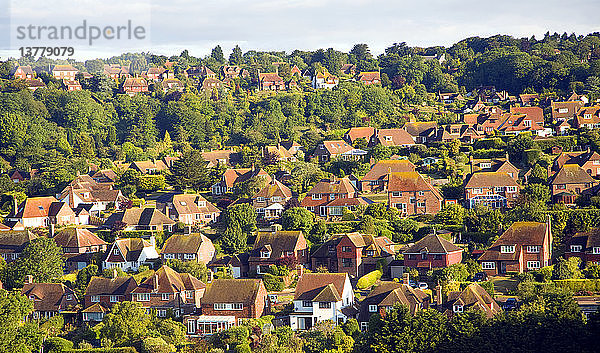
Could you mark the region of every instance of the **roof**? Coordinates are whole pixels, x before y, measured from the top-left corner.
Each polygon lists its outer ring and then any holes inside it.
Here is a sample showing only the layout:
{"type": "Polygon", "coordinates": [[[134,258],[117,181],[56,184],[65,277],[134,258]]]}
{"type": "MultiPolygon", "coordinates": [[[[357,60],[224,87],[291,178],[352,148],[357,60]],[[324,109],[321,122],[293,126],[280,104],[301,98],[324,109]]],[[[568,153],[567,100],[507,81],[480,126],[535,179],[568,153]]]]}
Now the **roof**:
{"type": "Polygon", "coordinates": [[[72,290],[61,283],[30,283],[24,285],[21,291],[22,294],[28,297],[34,297],[34,309],[37,311],[52,311],[56,312],[64,310],[69,304],[76,304],[75,294],[72,290]],[[73,299],[71,303],[66,303],[63,297],[67,294],[73,295],[73,299]]]}
{"type": "Polygon", "coordinates": [[[111,228],[113,224],[118,221],[123,222],[129,226],[137,226],[141,225],[145,226],[154,225],[156,226],[161,225],[174,225],[176,222],[169,218],[164,214],[155,208],[132,208],[111,214],[104,225],[111,228]]]}
{"type": "Polygon", "coordinates": [[[236,169],[227,169],[224,173],[222,177],[227,187],[230,188],[234,186],[234,184],[246,181],[254,177],[259,176],[265,177],[266,181],[271,183],[271,177],[263,169],[243,168],[238,168],[236,169]]]}
{"type": "Polygon", "coordinates": [[[204,197],[199,194],[177,194],[172,196],[172,203],[176,213],[179,215],[192,214],[201,214],[220,213],[221,211],[215,206],[211,203],[207,201],[204,197]]]}
{"type": "Polygon", "coordinates": [[[403,172],[414,172],[417,168],[408,160],[381,160],[371,166],[371,168],[360,181],[371,181],[378,180],[388,175],[388,173],[403,172]]]}
{"type": "Polygon", "coordinates": [[[349,129],[349,130],[346,134],[346,135],[350,141],[350,143],[354,143],[356,139],[360,138],[364,138],[367,142],[368,143],[373,135],[375,135],[375,131],[376,131],[374,127],[353,127],[349,129]]]}
{"type": "Polygon", "coordinates": [[[270,260],[278,259],[285,256],[287,252],[295,251],[300,239],[304,239],[303,231],[278,231],[276,232],[258,232],[251,252],[250,253],[250,260],[260,260],[261,256],[260,251],[269,245],[271,254],[269,258],[270,260]]]}
{"type": "Polygon", "coordinates": [[[4,230],[0,232],[0,253],[17,253],[21,252],[24,247],[32,240],[39,237],[35,234],[28,230],[4,230]]]}
{"type": "Polygon", "coordinates": [[[338,193],[344,194],[355,193],[356,189],[347,177],[342,178],[336,178],[332,180],[322,180],[317,183],[312,189],[307,192],[307,195],[318,194],[324,194],[333,193],[340,194],[338,193]]]}
{"type": "Polygon", "coordinates": [[[286,186],[280,182],[273,178],[271,182],[253,196],[252,198],[255,199],[258,197],[270,198],[276,196],[282,197],[284,200],[292,197],[292,193],[290,189],[286,186]]]}
{"type": "Polygon", "coordinates": [[[148,293],[152,292],[163,293],[180,293],[185,290],[196,290],[206,288],[205,284],[193,276],[188,273],[178,273],[168,266],[164,265],[156,271],[153,276],[151,276],[144,281],[136,288],[131,293],[148,293]]]}
{"type": "Polygon", "coordinates": [[[66,228],[58,232],[54,238],[55,242],[61,247],[66,248],[73,248],[88,247],[106,245],[107,243],[96,235],[87,229],[81,228],[66,228]]]}
{"type": "Polygon", "coordinates": [[[361,303],[361,307],[359,321],[368,321],[372,313],[370,312],[368,307],[369,305],[388,306],[392,306],[399,303],[407,306],[411,314],[414,314],[419,309],[419,305],[429,298],[429,295],[419,289],[413,288],[406,284],[390,281],[383,281],[376,285],[363,301],[361,303]]]}
{"type": "Polygon", "coordinates": [[[411,145],[415,144],[415,143],[412,137],[406,130],[399,128],[394,128],[392,129],[379,129],[377,132],[377,136],[379,143],[385,146],[396,146],[411,145]]]}
{"type": "Polygon", "coordinates": [[[260,288],[264,286],[261,279],[215,279],[208,287],[202,299],[202,303],[212,305],[215,303],[235,303],[254,304],[258,296],[260,288]]]}
{"type": "Polygon", "coordinates": [[[177,253],[197,253],[201,247],[202,243],[210,243],[212,246],[212,241],[204,235],[200,233],[195,233],[187,235],[183,234],[174,234],[169,237],[165,242],[164,246],[161,253],[177,253]]]}
{"type": "Polygon", "coordinates": [[[443,198],[437,189],[436,189],[423,178],[418,172],[413,171],[411,172],[394,172],[390,174],[389,178],[388,191],[393,192],[427,191],[428,190],[434,193],[439,199],[443,198]]]}
{"type": "Polygon", "coordinates": [[[130,293],[137,287],[137,283],[134,276],[109,278],[93,276],[90,281],[86,288],[85,295],[126,295],[130,293]]]}
{"type": "Polygon", "coordinates": [[[493,260],[518,260],[521,249],[519,248],[524,245],[534,245],[543,246],[548,229],[548,225],[545,223],[533,222],[515,222],[484,252],[478,260],[480,261],[493,260]],[[518,245],[516,248],[514,253],[501,253],[499,248],[503,245],[518,245]]]}
{"type": "Polygon", "coordinates": [[[500,306],[498,304],[485,289],[476,283],[471,283],[462,291],[448,293],[447,307],[446,314],[451,315],[453,305],[463,305],[463,311],[472,307],[476,309],[481,310],[485,313],[486,317],[490,318],[498,313],[502,311],[500,306]]]}
{"type": "Polygon", "coordinates": [[[305,273],[299,277],[296,288],[294,300],[301,300],[337,302],[342,299],[345,283],[349,276],[345,273],[305,273]]]}
{"type": "Polygon", "coordinates": [[[402,129],[406,130],[411,136],[417,136],[428,135],[433,132],[433,130],[437,129],[438,125],[436,121],[430,121],[428,122],[408,122],[403,125],[402,129]]]}
{"type": "Polygon", "coordinates": [[[451,242],[440,236],[436,234],[429,234],[408,248],[404,250],[403,254],[418,254],[424,252],[432,253],[437,254],[447,254],[453,252],[459,251],[463,251],[463,250],[451,242]]]}
{"type": "Polygon", "coordinates": [[[519,186],[516,181],[512,178],[505,172],[476,172],[471,175],[464,188],[481,188],[499,186],[519,186]]]}
{"type": "Polygon", "coordinates": [[[551,184],[578,184],[582,183],[585,184],[590,183],[595,184],[596,180],[591,177],[583,168],[576,164],[564,164],[557,174],[555,174],[552,180],[551,184]]]}
{"type": "Polygon", "coordinates": [[[374,72],[362,72],[358,74],[358,80],[368,82],[376,80],[380,81],[380,72],[376,71],[374,72]]]}
{"type": "Polygon", "coordinates": [[[52,71],[79,71],[71,65],[55,65],[52,71]]]}
{"type": "Polygon", "coordinates": [[[275,82],[279,81],[283,82],[283,78],[281,77],[276,73],[259,73],[259,81],[261,82],[265,81],[270,82],[275,82]]]}
{"type": "Polygon", "coordinates": [[[130,77],[128,77],[123,84],[124,89],[125,88],[138,87],[146,87],[148,86],[146,80],[142,78],[130,77]]]}
{"type": "Polygon", "coordinates": [[[59,201],[53,196],[47,196],[45,197],[37,197],[27,198],[18,208],[19,210],[15,218],[28,218],[47,217],[49,216],[52,203],[59,201]]]}
{"type": "Polygon", "coordinates": [[[354,149],[351,145],[342,140],[336,140],[332,141],[323,141],[322,143],[325,149],[332,155],[336,155],[351,151],[354,149]]]}
{"type": "MultiPolygon", "coordinates": [[[[129,262],[138,261],[140,255],[144,248],[151,247],[153,246],[150,243],[140,238],[125,238],[121,239],[116,239],[114,244],[119,248],[121,254],[125,260],[129,262]]],[[[107,258],[111,256],[111,252],[107,252],[107,258]]]]}
{"type": "Polygon", "coordinates": [[[570,245],[578,244],[583,246],[584,251],[591,251],[595,247],[600,247],[600,228],[594,228],[586,232],[581,232],[574,234],[569,243],[570,245]]]}

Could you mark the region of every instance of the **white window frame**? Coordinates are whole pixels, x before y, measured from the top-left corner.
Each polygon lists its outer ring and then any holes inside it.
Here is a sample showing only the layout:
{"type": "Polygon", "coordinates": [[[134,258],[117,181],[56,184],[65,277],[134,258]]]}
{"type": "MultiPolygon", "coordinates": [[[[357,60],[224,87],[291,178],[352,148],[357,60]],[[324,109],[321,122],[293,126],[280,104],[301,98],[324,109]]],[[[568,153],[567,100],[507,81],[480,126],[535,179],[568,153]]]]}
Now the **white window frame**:
{"type": "Polygon", "coordinates": [[[312,194],[311,196],[312,200],[321,200],[322,198],[321,194],[312,194]]]}
{"type": "Polygon", "coordinates": [[[456,313],[462,313],[464,311],[464,307],[463,305],[459,305],[455,304],[454,306],[453,304],[453,312],[456,313]]]}
{"type": "Polygon", "coordinates": [[[166,301],[170,300],[170,294],[168,293],[161,293],[161,300],[166,301]]]}
{"type": "Polygon", "coordinates": [[[500,248],[500,253],[514,253],[516,249],[516,246],[514,245],[501,245],[500,248]]]}
{"type": "Polygon", "coordinates": [[[368,308],[369,312],[373,313],[377,312],[377,305],[369,305],[368,308]]]}
{"type": "Polygon", "coordinates": [[[582,250],[582,245],[571,245],[570,248],[570,252],[581,252],[582,250]]]}
{"type": "Polygon", "coordinates": [[[540,261],[527,261],[527,269],[534,270],[536,270],[540,268],[540,261]]]}
{"type": "Polygon", "coordinates": [[[593,247],[592,250],[592,254],[596,255],[600,254],[600,247],[593,247]]]}
{"type": "Polygon", "coordinates": [[[540,253],[541,249],[541,246],[535,245],[530,245],[526,247],[526,252],[529,253],[540,253]]]}
{"type": "Polygon", "coordinates": [[[481,265],[483,270],[492,270],[496,268],[495,263],[496,262],[482,262],[481,265]]]}
{"type": "Polygon", "coordinates": [[[392,197],[400,197],[402,196],[402,192],[400,191],[393,191],[392,193],[392,197]]]}
{"type": "Polygon", "coordinates": [[[98,295],[93,295],[90,297],[90,301],[93,303],[97,303],[100,302],[100,296],[98,295]]]}
{"type": "Polygon", "coordinates": [[[114,303],[118,302],[118,296],[116,295],[110,295],[110,299],[108,300],[112,303],[114,303]]]}
{"type": "Polygon", "coordinates": [[[141,301],[150,301],[150,293],[137,293],[137,297],[136,295],[137,301],[143,302],[141,301]]]}

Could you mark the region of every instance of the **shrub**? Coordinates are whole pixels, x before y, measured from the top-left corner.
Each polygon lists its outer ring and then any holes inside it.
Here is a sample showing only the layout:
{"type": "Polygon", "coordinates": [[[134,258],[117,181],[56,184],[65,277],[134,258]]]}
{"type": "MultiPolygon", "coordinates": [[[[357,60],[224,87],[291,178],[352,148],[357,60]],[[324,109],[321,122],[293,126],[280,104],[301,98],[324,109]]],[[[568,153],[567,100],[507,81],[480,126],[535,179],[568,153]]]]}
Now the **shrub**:
{"type": "Polygon", "coordinates": [[[371,287],[375,284],[376,281],[380,279],[382,275],[382,271],[378,270],[375,270],[363,276],[359,279],[357,283],[357,287],[360,289],[365,289],[371,287]]]}
{"type": "Polygon", "coordinates": [[[586,267],[583,271],[584,274],[586,278],[591,279],[599,279],[600,277],[600,265],[596,264],[591,264],[586,267]]]}
{"type": "Polygon", "coordinates": [[[284,289],[284,283],[281,277],[273,275],[269,273],[267,273],[263,275],[263,282],[267,291],[280,291],[284,289]]]}
{"type": "Polygon", "coordinates": [[[103,348],[81,349],[77,349],[66,351],[66,353],[137,353],[136,349],[132,347],[120,347],[118,348],[103,348]]]}
{"type": "Polygon", "coordinates": [[[50,353],[66,352],[67,351],[71,350],[73,347],[73,343],[65,339],[58,337],[50,337],[44,342],[44,346],[46,350],[50,353]]]}
{"type": "Polygon", "coordinates": [[[600,292],[600,279],[565,279],[563,280],[554,280],[556,287],[568,290],[572,292],[588,291],[593,292],[600,292]]]}
{"type": "Polygon", "coordinates": [[[161,338],[159,337],[148,337],[143,340],[141,349],[143,353],[169,353],[175,351],[175,347],[172,345],[170,345],[161,338]]]}

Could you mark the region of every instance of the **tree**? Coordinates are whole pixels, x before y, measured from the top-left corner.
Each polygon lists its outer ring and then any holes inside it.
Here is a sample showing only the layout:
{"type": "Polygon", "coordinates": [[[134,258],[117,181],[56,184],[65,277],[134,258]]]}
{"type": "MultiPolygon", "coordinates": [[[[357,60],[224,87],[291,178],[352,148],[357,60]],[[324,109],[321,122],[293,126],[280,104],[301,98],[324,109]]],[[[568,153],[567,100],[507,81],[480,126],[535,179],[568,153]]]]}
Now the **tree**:
{"type": "Polygon", "coordinates": [[[286,210],[282,213],[281,218],[281,222],[283,229],[288,230],[301,230],[306,237],[310,233],[314,223],[314,216],[311,212],[304,208],[300,207],[294,207],[286,210]]]}
{"type": "Polygon", "coordinates": [[[102,338],[109,339],[117,346],[125,346],[138,341],[147,335],[149,324],[150,326],[150,317],[146,312],[141,303],[131,302],[124,302],[116,303],[112,308],[110,313],[106,314],[102,322],[102,326],[100,332],[102,338]]]}
{"type": "Polygon", "coordinates": [[[27,342],[26,331],[29,328],[22,325],[23,318],[30,314],[33,309],[33,303],[26,297],[17,292],[11,292],[0,289],[0,327],[3,327],[0,331],[0,353],[22,353],[31,352],[30,342],[27,342]]]}
{"type": "Polygon", "coordinates": [[[170,267],[174,270],[179,273],[188,273],[200,280],[206,283],[208,279],[208,270],[205,264],[195,261],[184,261],[177,259],[170,259],[172,260],[167,260],[166,265],[170,267]]]}
{"type": "Polygon", "coordinates": [[[232,65],[238,65],[242,64],[243,60],[243,54],[241,48],[237,44],[233,49],[231,54],[229,57],[229,64],[232,65]]]}
{"type": "Polygon", "coordinates": [[[457,204],[447,204],[436,214],[435,219],[438,222],[445,225],[459,225],[463,224],[466,214],[466,210],[461,205],[457,204]]]}
{"type": "Polygon", "coordinates": [[[19,257],[9,265],[8,269],[11,286],[22,286],[26,277],[31,274],[33,281],[38,282],[46,283],[57,280],[63,275],[64,260],[61,248],[57,246],[56,242],[52,239],[44,237],[39,237],[29,242],[19,257]]]}
{"type": "Polygon", "coordinates": [[[553,271],[552,278],[557,280],[568,279],[576,279],[583,278],[583,275],[580,269],[581,258],[577,257],[572,257],[566,260],[561,257],[553,266],[553,271]]]}
{"type": "Polygon", "coordinates": [[[239,227],[241,231],[245,233],[249,233],[253,231],[256,227],[256,214],[255,210],[253,206],[249,204],[236,204],[238,205],[231,206],[226,209],[224,213],[222,222],[229,228],[231,226],[235,226],[239,227]]]}
{"type": "Polygon", "coordinates": [[[219,46],[221,45],[217,45],[216,47],[212,49],[211,54],[211,58],[212,58],[216,61],[221,64],[225,62],[224,55],[221,47],[219,46]]]}
{"type": "Polygon", "coordinates": [[[540,201],[538,202],[546,203],[550,202],[550,189],[545,185],[535,183],[537,184],[528,184],[522,189],[521,193],[526,196],[529,201],[535,202],[540,201]]]}
{"type": "Polygon", "coordinates": [[[185,190],[189,188],[196,190],[203,190],[207,188],[212,184],[212,180],[209,169],[200,151],[191,149],[183,153],[183,154],[180,158],[173,162],[171,169],[171,173],[167,178],[169,183],[176,188],[181,190],[185,190]]]}

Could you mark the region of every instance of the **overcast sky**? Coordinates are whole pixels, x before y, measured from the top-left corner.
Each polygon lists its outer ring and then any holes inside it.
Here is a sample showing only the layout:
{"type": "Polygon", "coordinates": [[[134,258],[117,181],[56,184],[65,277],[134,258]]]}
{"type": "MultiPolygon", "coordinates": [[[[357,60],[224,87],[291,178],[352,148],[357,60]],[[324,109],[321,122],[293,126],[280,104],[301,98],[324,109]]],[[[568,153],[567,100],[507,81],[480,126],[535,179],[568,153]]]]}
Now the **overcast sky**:
{"type": "MultiPolygon", "coordinates": [[[[518,37],[535,35],[541,37],[546,31],[585,34],[600,30],[600,0],[506,0],[502,1],[472,0],[262,0],[127,0],[11,0],[11,55],[17,55],[16,49],[24,43],[15,40],[15,26],[27,24],[62,25],[78,25],[85,19],[97,25],[118,25],[130,20],[147,28],[149,36],[142,41],[130,42],[99,42],[92,46],[76,42],[72,42],[79,60],[93,56],[107,57],[125,51],[137,51],[144,50],[167,55],[178,54],[187,47],[191,55],[204,56],[217,44],[221,45],[227,57],[235,44],[239,44],[243,50],[280,50],[332,48],[347,51],[356,43],[367,43],[374,54],[378,54],[394,42],[406,42],[412,46],[450,45],[468,36],[488,36],[501,33],[518,37]]],[[[43,41],[37,45],[52,45],[43,41]]]]}

